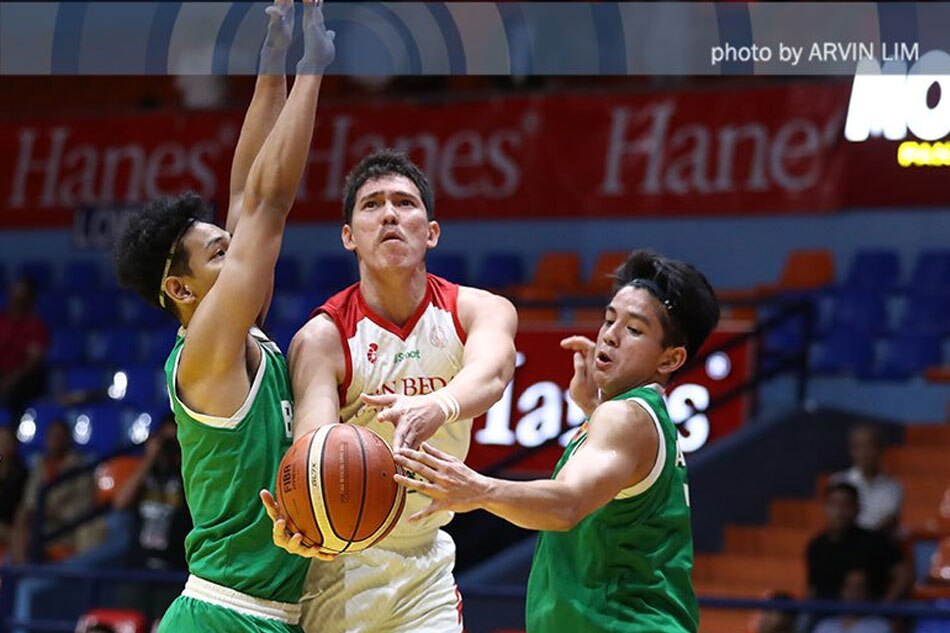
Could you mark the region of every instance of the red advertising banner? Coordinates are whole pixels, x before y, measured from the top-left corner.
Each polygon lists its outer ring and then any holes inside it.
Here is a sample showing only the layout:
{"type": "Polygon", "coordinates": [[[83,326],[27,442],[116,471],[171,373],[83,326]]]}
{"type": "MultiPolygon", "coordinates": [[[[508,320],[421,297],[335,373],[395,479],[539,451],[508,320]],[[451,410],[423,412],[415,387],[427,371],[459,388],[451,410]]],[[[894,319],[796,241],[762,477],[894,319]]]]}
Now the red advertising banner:
{"type": "MultiPolygon", "coordinates": [[[[902,169],[896,161],[897,142],[876,140],[853,144],[842,137],[849,96],[848,83],[794,83],[763,89],[693,91],[635,95],[611,94],[511,97],[439,104],[386,101],[374,104],[321,106],[313,146],[291,220],[300,222],[338,220],[345,173],[374,148],[393,147],[405,150],[425,169],[436,188],[439,217],[490,219],[568,217],[695,216],[829,211],[854,204],[882,205],[947,204],[950,196],[940,168],[902,169]]],[[[226,203],[229,166],[241,121],[241,111],[32,121],[0,122],[0,227],[68,227],[76,206],[122,206],[191,188],[222,206],[226,203]]]]}
{"type": "MultiPolygon", "coordinates": [[[[535,451],[509,468],[510,471],[533,475],[550,473],[575,429],[584,419],[584,415],[569,397],[568,389],[573,370],[570,353],[559,348],[559,341],[569,335],[581,333],[596,338],[596,332],[578,332],[565,327],[540,330],[522,330],[517,334],[518,364],[514,378],[502,398],[487,414],[476,420],[467,463],[477,469],[489,468],[527,448],[538,446],[555,437],[561,441],[535,451]]],[[[751,342],[745,341],[720,354],[715,354],[702,366],[694,367],[677,378],[666,392],[667,405],[673,422],[682,422],[680,443],[685,452],[692,452],[732,432],[744,423],[747,413],[746,397],[738,397],[707,415],[702,413],[691,415],[696,410],[704,410],[711,401],[748,380],[752,372],[751,342]]],[[[742,331],[727,323],[712,334],[704,349],[719,346],[742,331]]]]}

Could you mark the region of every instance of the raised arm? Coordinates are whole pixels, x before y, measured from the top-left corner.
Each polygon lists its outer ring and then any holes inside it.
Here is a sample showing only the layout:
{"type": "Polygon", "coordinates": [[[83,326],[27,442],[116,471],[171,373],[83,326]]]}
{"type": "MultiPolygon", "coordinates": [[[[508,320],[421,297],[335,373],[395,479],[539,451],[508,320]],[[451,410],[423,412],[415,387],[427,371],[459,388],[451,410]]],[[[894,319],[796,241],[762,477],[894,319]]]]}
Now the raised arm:
{"type": "Polygon", "coordinates": [[[412,518],[421,518],[435,512],[445,510],[463,512],[481,508],[526,529],[550,531],[568,531],[594,511],[607,504],[622,490],[646,478],[655,463],[659,441],[656,428],[646,411],[633,402],[606,402],[597,408],[590,420],[588,437],[554,479],[519,482],[485,477],[468,468],[464,463],[425,444],[422,451],[403,449],[396,455],[397,463],[428,480],[410,479],[397,474],[399,482],[432,498],[433,503],[412,518]]]}
{"type": "Polygon", "coordinates": [[[287,91],[285,72],[287,51],[292,41],[294,22],[294,0],[275,0],[273,5],[266,10],[270,18],[266,37],[261,50],[255,90],[245,116],[231,165],[228,215],[225,230],[233,234],[241,215],[245,187],[251,167],[268,135],[271,131],[286,101],[287,91]]]}
{"type": "Polygon", "coordinates": [[[362,395],[365,403],[382,408],[377,418],[395,423],[394,450],[404,445],[414,449],[431,437],[446,420],[473,418],[487,411],[502,395],[513,374],[516,354],[514,339],[517,328],[517,314],[511,303],[505,298],[474,288],[461,287],[459,291],[458,310],[460,320],[467,333],[463,354],[463,367],[446,387],[426,396],[362,395]]]}
{"type": "MultiPolygon", "coordinates": [[[[179,384],[190,384],[189,402],[215,402],[217,391],[224,387],[219,381],[233,377],[246,382],[245,346],[248,331],[260,312],[270,287],[287,216],[293,202],[312,139],[314,119],[322,76],[317,74],[298,74],[286,103],[249,170],[244,193],[242,218],[233,235],[218,277],[196,310],[190,322],[179,369],[179,384]]],[[[304,15],[305,53],[301,62],[312,66],[314,56],[322,60],[320,70],[333,61],[333,35],[325,30],[320,5],[308,1],[304,15]]]]}

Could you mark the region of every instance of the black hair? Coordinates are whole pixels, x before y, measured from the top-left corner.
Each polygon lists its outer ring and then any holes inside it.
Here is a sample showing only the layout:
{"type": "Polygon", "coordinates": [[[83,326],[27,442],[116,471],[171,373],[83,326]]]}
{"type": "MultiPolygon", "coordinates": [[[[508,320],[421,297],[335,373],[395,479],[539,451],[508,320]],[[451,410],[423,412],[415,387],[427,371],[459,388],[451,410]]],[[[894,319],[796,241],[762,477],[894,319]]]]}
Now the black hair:
{"type": "Polygon", "coordinates": [[[115,629],[110,625],[103,623],[96,623],[86,629],[86,633],[115,633],[115,629]]]}
{"type": "Polygon", "coordinates": [[[433,220],[435,216],[433,190],[424,173],[404,153],[391,149],[377,150],[366,157],[347,175],[344,188],[343,212],[344,224],[351,224],[358,190],[369,180],[395,174],[403,176],[412,181],[418,190],[429,220],[433,220]]]}
{"type": "Polygon", "coordinates": [[[858,432],[866,432],[871,436],[872,440],[877,448],[881,448],[884,443],[882,434],[880,428],[868,423],[861,423],[852,427],[849,432],[849,437],[858,432]]]}
{"type": "MultiPolygon", "coordinates": [[[[166,197],[155,200],[128,218],[115,243],[115,266],[119,284],[136,292],[150,304],[163,310],[159,298],[166,260],[174,245],[180,241],[189,227],[196,221],[207,221],[211,215],[209,208],[197,194],[190,192],[174,197],[166,197]]],[[[178,245],[167,274],[173,275],[190,274],[187,249],[178,245]]],[[[178,314],[173,301],[167,300],[163,309],[177,318],[178,314]]]]}
{"type": "Polygon", "coordinates": [[[826,499],[836,492],[842,492],[850,496],[854,502],[856,507],[859,507],[860,503],[860,494],[857,487],[847,482],[839,481],[828,485],[825,489],[825,493],[824,495],[826,499]]]}
{"type": "Polygon", "coordinates": [[[692,265],[656,254],[648,250],[639,249],[631,252],[625,262],[614,271],[614,295],[625,286],[640,287],[648,290],[663,306],[659,311],[664,333],[663,347],[680,346],[686,347],[687,359],[692,359],[720,320],[720,307],[714,291],[705,276],[692,265]]]}

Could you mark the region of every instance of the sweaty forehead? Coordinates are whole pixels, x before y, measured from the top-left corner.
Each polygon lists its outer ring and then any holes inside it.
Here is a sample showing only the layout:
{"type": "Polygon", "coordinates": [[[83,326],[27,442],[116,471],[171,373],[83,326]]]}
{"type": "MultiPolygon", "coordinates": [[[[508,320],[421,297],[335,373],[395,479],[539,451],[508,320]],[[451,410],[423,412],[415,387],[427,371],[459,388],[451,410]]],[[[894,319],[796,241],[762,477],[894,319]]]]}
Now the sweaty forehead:
{"type": "Polygon", "coordinates": [[[399,174],[389,174],[376,178],[372,178],[368,180],[361,186],[357,192],[356,199],[359,200],[375,192],[381,192],[390,193],[400,191],[410,193],[417,197],[421,197],[420,193],[418,189],[411,179],[399,174]]]}
{"type": "Polygon", "coordinates": [[[214,224],[205,222],[195,222],[186,233],[184,241],[191,247],[203,248],[207,242],[215,238],[226,236],[228,232],[214,224]]]}

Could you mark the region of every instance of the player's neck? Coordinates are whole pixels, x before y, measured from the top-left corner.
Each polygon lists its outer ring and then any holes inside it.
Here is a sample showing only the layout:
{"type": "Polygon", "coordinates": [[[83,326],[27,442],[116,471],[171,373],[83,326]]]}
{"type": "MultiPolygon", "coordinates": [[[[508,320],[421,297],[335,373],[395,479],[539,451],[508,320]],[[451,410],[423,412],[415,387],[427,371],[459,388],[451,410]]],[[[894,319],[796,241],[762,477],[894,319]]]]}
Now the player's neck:
{"type": "Polygon", "coordinates": [[[425,270],[416,270],[408,273],[396,270],[381,273],[365,270],[361,272],[360,292],[367,305],[380,316],[397,326],[403,326],[414,314],[425,297],[427,282],[425,270]]]}

